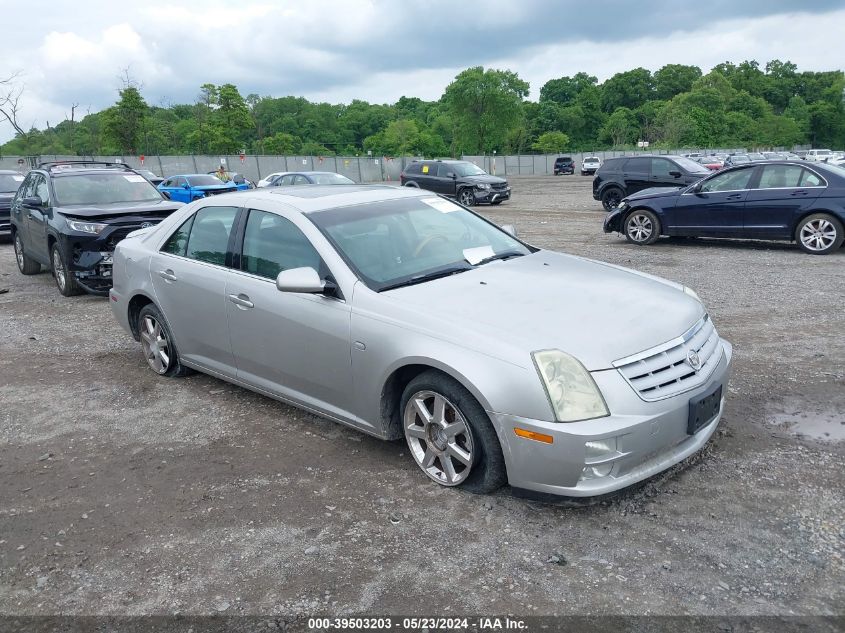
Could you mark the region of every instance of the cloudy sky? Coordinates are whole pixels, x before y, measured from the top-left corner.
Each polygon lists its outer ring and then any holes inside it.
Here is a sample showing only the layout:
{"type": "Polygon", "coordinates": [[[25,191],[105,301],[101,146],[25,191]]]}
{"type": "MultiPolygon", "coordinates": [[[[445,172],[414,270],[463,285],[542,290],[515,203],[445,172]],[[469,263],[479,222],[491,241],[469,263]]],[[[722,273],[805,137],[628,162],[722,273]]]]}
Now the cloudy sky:
{"type": "MultiPolygon", "coordinates": [[[[410,3],[403,0],[183,1],[57,0],[0,0],[2,43],[0,79],[19,71],[25,86],[22,121],[40,127],[69,117],[71,103],[79,103],[78,114],[101,109],[114,103],[123,70],[128,68],[150,105],[193,102],[202,83],[236,83],[242,94],[295,95],[338,104],[356,98],[387,104],[404,95],[436,100],[457,72],[474,64],[512,69],[531,84],[531,98],[536,99],[545,80],[585,70],[603,80],[620,71],[640,66],[655,70],[668,63],[696,64],[705,70],[722,61],[789,59],[803,70],[842,69],[845,61],[845,0],[707,0],[699,3],[670,0],[483,0],[428,0],[410,3]]],[[[10,138],[12,128],[0,123],[0,142],[10,138]]]]}

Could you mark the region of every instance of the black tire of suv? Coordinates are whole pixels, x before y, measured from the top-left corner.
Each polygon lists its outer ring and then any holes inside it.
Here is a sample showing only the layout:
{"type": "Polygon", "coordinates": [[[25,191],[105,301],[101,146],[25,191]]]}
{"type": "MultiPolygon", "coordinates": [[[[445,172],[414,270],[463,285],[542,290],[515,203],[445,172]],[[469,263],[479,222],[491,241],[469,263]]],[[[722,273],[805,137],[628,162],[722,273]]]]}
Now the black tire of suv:
{"type": "Polygon", "coordinates": [[[603,207],[607,211],[612,211],[624,197],[624,193],[619,187],[608,187],[602,194],[601,199],[603,207]]]}
{"type": "Polygon", "coordinates": [[[488,415],[472,394],[462,385],[450,377],[436,370],[424,372],[412,380],[403,391],[399,410],[403,412],[412,395],[420,391],[430,391],[444,396],[457,407],[467,424],[472,435],[473,446],[477,448],[477,455],[468,478],[456,487],[466,491],[477,494],[487,494],[495,491],[507,483],[507,474],[502,449],[496,432],[488,415]]]}
{"type": "Polygon", "coordinates": [[[78,284],[76,279],[68,267],[67,259],[59,246],[58,242],[54,242],[50,250],[51,271],[61,294],[66,297],[81,295],[84,291],[78,284]],[[57,263],[61,265],[63,272],[61,275],[64,279],[64,283],[60,283],[60,274],[57,274],[55,264],[57,263]]]}
{"type": "Polygon", "coordinates": [[[807,253],[815,255],[826,255],[840,248],[845,240],[845,231],[841,222],[831,215],[824,213],[816,213],[808,216],[799,222],[795,230],[794,237],[796,243],[801,250],[807,253]],[[808,224],[815,221],[825,221],[831,224],[835,232],[834,240],[826,248],[820,249],[811,249],[804,244],[801,238],[801,230],[808,224]]]}
{"type": "Polygon", "coordinates": [[[660,236],[661,227],[660,222],[656,215],[652,212],[646,209],[635,209],[628,214],[623,223],[623,231],[626,238],[629,242],[639,246],[643,246],[653,244],[660,236]],[[639,218],[650,223],[651,233],[643,239],[636,239],[632,236],[629,227],[629,223],[635,222],[635,218],[639,218]]]}
{"type": "Polygon", "coordinates": [[[16,231],[13,239],[14,245],[14,250],[17,264],[20,271],[23,275],[33,275],[41,272],[41,264],[27,256],[24,250],[23,244],[19,235],[16,231]]]}
{"type": "Polygon", "coordinates": [[[473,205],[475,202],[475,198],[471,188],[466,187],[457,191],[457,198],[458,202],[468,207],[473,205]],[[470,195],[466,196],[463,195],[465,191],[468,191],[470,195]]]}

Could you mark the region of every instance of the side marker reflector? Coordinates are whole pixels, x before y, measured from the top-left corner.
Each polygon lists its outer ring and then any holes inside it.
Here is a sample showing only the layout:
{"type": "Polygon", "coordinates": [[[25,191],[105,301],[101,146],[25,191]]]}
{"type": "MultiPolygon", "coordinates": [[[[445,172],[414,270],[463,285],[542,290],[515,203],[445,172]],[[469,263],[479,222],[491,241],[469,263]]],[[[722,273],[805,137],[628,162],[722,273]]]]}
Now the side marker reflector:
{"type": "Polygon", "coordinates": [[[514,426],[514,431],[517,436],[527,439],[549,444],[553,444],[553,436],[515,427],[514,426]]]}

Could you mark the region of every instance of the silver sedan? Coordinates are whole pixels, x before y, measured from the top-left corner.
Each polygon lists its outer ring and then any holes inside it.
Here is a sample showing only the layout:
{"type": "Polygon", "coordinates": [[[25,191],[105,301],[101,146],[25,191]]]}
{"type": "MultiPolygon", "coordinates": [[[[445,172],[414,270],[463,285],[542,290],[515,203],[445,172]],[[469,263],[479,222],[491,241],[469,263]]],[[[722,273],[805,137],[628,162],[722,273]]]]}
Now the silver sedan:
{"type": "Polygon", "coordinates": [[[196,369],[385,439],[405,438],[417,465],[434,483],[488,493],[507,483],[520,488],[565,496],[591,496],[616,490],[660,472],[700,449],[716,429],[723,411],[732,353],[695,293],[679,284],[603,263],[535,248],[462,206],[426,191],[382,186],[307,186],[218,195],[188,204],[156,226],[130,234],[115,250],[110,302],[116,319],[140,343],[151,370],[175,378],[196,369]]]}

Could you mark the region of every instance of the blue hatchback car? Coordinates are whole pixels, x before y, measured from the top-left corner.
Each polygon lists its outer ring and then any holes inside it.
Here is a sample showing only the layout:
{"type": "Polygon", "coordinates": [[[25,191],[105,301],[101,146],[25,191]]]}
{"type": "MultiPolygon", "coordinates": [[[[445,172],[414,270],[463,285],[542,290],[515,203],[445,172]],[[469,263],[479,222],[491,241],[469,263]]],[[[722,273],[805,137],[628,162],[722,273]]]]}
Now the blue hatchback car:
{"type": "Polygon", "coordinates": [[[605,217],[603,231],[623,233],[628,241],[638,245],[652,244],[662,235],[795,241],[803,251],[813,254],[828,254],[839,248],[845,239],[845,168],[819,163],[809,164],[803,161],[769,161],[740,165],[722,170],[693,184],[684,187],[650,188],[628,196],[605,217]]]}
{"type": "Polygon", "coordinates": [[[188,203],[201,198],[212,195],[236,191],[241,188],[233,182],[224,183],[215,176],[206,174],[188,174],[172,176],[163,181],[158,187],[159,191],[168,195],[171,200],[188,203]]]}

